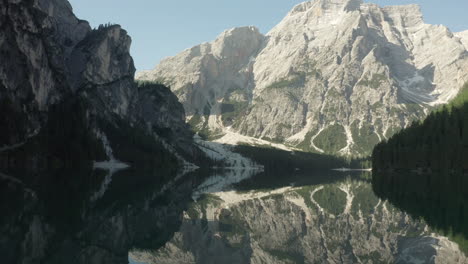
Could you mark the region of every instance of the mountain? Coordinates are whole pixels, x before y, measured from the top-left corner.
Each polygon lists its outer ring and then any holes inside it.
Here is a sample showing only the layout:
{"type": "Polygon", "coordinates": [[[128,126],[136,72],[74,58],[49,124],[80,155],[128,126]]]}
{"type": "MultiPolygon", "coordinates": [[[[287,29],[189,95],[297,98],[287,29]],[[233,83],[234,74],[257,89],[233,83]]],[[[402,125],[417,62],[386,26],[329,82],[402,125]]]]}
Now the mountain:
{"type": "Polygon", "coordinates": [[[435,105],[447,102],[457,94],[458,88],[467,80],[468,58],[466,33],[453,34],[446,26],[425,24],[419,6],[415,5],[382,7],[357,0],[316,0],[296,5],[280,23],[264,36],[254,27],[235,28],[224,32],[213,42],[200,44],[173,57],[165,59],[153,70],[137,73],[137,79],[161,82],[169,86],[183,104],[191,124],[196,130],[210,138],[220,138],[228,131],[234,131],[243,135],[285,144],[302,150],[330,154],[355,155],[368,155],[376,143],[389,138],[397,131],[426,116],[435,105]]]}
{"type": "Polygon", "coordinates": [[[0,6],[0,100],[2,115],[0,121],[0,165],[3,170],[27,169],[33,171],[58,167],[69,167],[84,162],[105,160],[114,162],[118,160],[131,164],[142,161],[154,162],[156,166],[174,167],[185,160],[195,161],[200,152],[192,143],[193,134],[186,123],[184,108],[166,86],[150,84],[138,84],[134,81],[135,67],[129,52],[132,38],[118,25],[102,25],[92,30],[89,23],[75,17],[71,5],[65,0],[46,0],[20,1],[2,0],[0,6]]]}

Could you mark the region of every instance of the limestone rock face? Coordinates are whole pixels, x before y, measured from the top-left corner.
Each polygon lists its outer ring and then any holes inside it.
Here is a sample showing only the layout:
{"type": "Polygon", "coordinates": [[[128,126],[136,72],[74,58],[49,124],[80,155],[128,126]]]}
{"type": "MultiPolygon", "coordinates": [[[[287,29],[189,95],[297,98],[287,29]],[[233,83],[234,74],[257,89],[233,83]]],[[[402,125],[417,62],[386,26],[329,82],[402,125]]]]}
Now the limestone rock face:
{"type": "Polygon", "coordinates": [[[200,130],[208,130],[212,133],[230,127],[245,135],[288,144],[310,151],[349,155],[369,154],[374,144],[387,138],[416,119],[423,118],[433,106],[447,102],[457,94],[460,87],[467,81],[468,61],[465,33],[454,34],[443,26],[425,24],[418,5],[382,7],[357,0],[316,0],[296,5],[283,20],[264,37],[257,33],[253,39],[228,33],[242,30],[234,29],[222,34],[216,41],[187,50],[176,56],[162,61],[154,70],[140,73],[137,77],[143,80],[156,80],[170,85],[183,104],[189,115],[195,117],[191,123],[200,130]],[[243,54],[238,56],[220,56],[219,50],[233,49],[232,54],[243,54]],[[234,42],[239,45],[227,45],[234,42]],[[216,59],[216,63],[207,57],[216,59]]]}
{"type": "Polygon", "coordinates": [[[455,36],[459,37],[461,42],[465,45],[465,48],[466,46],[468,50],[468,30],[466,31],[455,33],[455,36]]]}
{"type": "Polygon", "coordinates": [[[2,137],[0,145],[20,142],[27,134],[31,134],[40,127],[41,112],[47,111],[48,105],[57,103],[69,89],[67,82],[67,61],[74,46],[91,30],[88,23],[77,19],[73,14],[69,3],[65,1],[22,1],[2,0],[0,7],[0,51],[2,59],[0,66],[0,97],[4,111],[16,113],[20,118],[5,119],[1,120],[3,126],[9,130],[8,136],[2,137]]]}
{"type": "Polygon", "coordinates": [[[72,91],[86,91],[89,93],[95,93],[96,97],[106,103],[102,106],[101,111],[109,111],[120,116],[125,117],[129,115],[129,108],[131,107],[133,96],[136,90],[133,79],[135,70],[132,58],[129,53],[131,40],[126,31],[116,24],[107,28],[103,28],[93,31],[85,37],[73,51],[70,62],[72,86],[72,91]]]}
{"type": "MultiPolygon", "coordinates": [[[[44,138],[56,133],[63,136],[67,143],[83,146],[84,153],[91,153],[89,158],[106,158],[94,156],[98,151],[85,149],[83,138],[87,138],[91,141],[98,141],[103,130],[122,130],[122,126],[129,127],[123,133],[128,133],[127,138],[132,137],[131,133],[144,133],[155,141],[164,141],[162,144],[191,154],[196,148],[191,146],[192,134],[185,122],[185,114],[182,106],[166,87],[154,84],[152,93],[147,92],[145,87],[137,85],[134,80],[135,68],[130,52],[131,38],[119,25],[102,25],[92,30],[87,21],[77,19],[68,0],[30,0],[24,1],[0,0],[0,8],[0,108],[3,117],[0,121],[0,150],[12,149],[16,146],[21,146],[31,138],[44,138]]],[[[32,160],[49,154],[31,153],[32,160]]],[[[110,146],[123,143],[110,141],[110,146]]],[[[52,149],[49,145],[38,150],[52,149]]],[[[230,54],[221,50],[219,54],[230,54]]],[[[96,145],[90,142],[88,147],[96,145]]]]}

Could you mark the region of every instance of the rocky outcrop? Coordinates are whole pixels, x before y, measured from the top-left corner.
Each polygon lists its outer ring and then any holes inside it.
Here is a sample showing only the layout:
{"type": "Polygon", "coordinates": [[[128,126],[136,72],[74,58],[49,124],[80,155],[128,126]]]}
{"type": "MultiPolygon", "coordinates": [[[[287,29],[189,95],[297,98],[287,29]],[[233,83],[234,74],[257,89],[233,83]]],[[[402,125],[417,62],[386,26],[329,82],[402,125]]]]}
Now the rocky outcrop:
{"type": "Polygon", "coordinates": [[[87,22],[76,18],[67,0],[33,0],[23,1],[1,0],[0,5],[0,53],[2,57],[0,64],[0,107],[4,117],[0,121],[2,129],[0,133],[1,167],[8,168],[20,165],[34,170],[52,164],[65,164],[77,160],[100,160],[116,157],[132,163],[141,156],[153,157],[162,161],[163,152],[180,160],[181,155],[186,159],[193,159],[199,152],[192,144],[192,134],[185,122],[185,114],[181,105],[165,86],[154,84],[149,92],[149,84],[139,85],[134,81],[135,68],[129,52],[132,38],[118,25],[102,25],[93,30],[87,22]],[[109,142],[105,148],[114,150],[112,157],[102,145],[109,142]]]}
{"type": "Polygon", "coordinates": [[[135,69],[132,58],[129,53],[131,40],[126,31],[121,29],[119,25],[111,25],[90,32],[78,45],[72,53],[70,63],[71,72],[72,78],[71,87],[73,91],[87,91],[102,101],[98,112],[108,114],[115,114],[124,118],[132,114],[131,109],[138,98],[133,80],[135,69]]]}
{"type": "Polygon", "coordinates": [[[459,37],[461,42],[464,44],[467,49],[468,49],[468,30],[466,31],[455,33],[455,36],[459,37]]]}
{"type": "Polygon", "coordinates": [[[194,127],[208,134],[219,134],[227,127],[231,127],[242,134],[271,141],[285,143],[308,151],[350,155],[369,154],[375,143],[388,138],[401,128],[408,126],[412,121],[423,118],[434,105],[445,103],[455,96],[466,79],[468,64],[467,48],[462,44],[464,40],[463,33],[455,35],[445,26],[424,24],[419,5],[382,7],[357,0],[316,0],[297,5],[283,20],[264,37],[257,33],[251,38],[232,33],[246,28],[230,30],[224,33],[214,42],[206,43],[183,52],[175,57],[164,60],[153,70],[139,73],[138,78],[144,80],[155,80],[168,84],[184,105],[194,127]],[[236,56],[220,56],[218,50],[231,49],[236,56]],[[216,63],[208,58],[218,58],[216,63]],[[222,45],[214,50],[210,47],[222,45]]]}

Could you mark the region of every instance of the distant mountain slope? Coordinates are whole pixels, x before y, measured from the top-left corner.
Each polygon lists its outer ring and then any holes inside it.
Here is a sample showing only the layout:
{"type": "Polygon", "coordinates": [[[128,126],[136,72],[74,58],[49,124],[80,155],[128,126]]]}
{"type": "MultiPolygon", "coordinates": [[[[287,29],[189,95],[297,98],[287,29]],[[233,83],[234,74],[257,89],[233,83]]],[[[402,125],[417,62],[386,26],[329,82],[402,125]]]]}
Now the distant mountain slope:
{"type": "Polygon", "coordinates": [[[467,80],[468,64],[468,53],[462,33],[456,36],[446,27],[425,24],[418,5],[381,7],[358,0],[316,0],[296,5],[283,20],[264,37],[253,27],[238,28],[226,31],[211,43],[205,43],[184,51],[177,56],[165,59],[153,70],[137,73],[137,79],[158,81],[170,86],[183,104],[193,127],[210,137],[222,135],[225,128],[230,127],[241,134],[298,147],[307,151],[349,155],[360,155],[369,154],[375,144],[390,137],[400,129],[426,116],[434,105],[446,103],[456,95],[460,86],[467,80]]]}

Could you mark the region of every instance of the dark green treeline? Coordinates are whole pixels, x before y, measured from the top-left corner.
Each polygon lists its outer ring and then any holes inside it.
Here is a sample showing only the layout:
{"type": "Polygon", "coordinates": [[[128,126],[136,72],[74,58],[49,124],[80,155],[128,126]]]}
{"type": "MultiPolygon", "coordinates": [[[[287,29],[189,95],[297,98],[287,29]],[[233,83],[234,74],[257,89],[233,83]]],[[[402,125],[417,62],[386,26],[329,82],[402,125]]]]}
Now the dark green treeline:
{"type": "Polygon", "coordinates": [[[374,171],[389,171],[412,170],[416,169],[428,171],[440,171],[445,172],[464,171],[468,171],[468,84],[465,84],[456,98],[449,104],[438,109],[432,113],[422,122],[413,123],[410,127],[399,132],[386,142],[382,142],[376,146],[373,152],[373,165],[374,171]]]}

